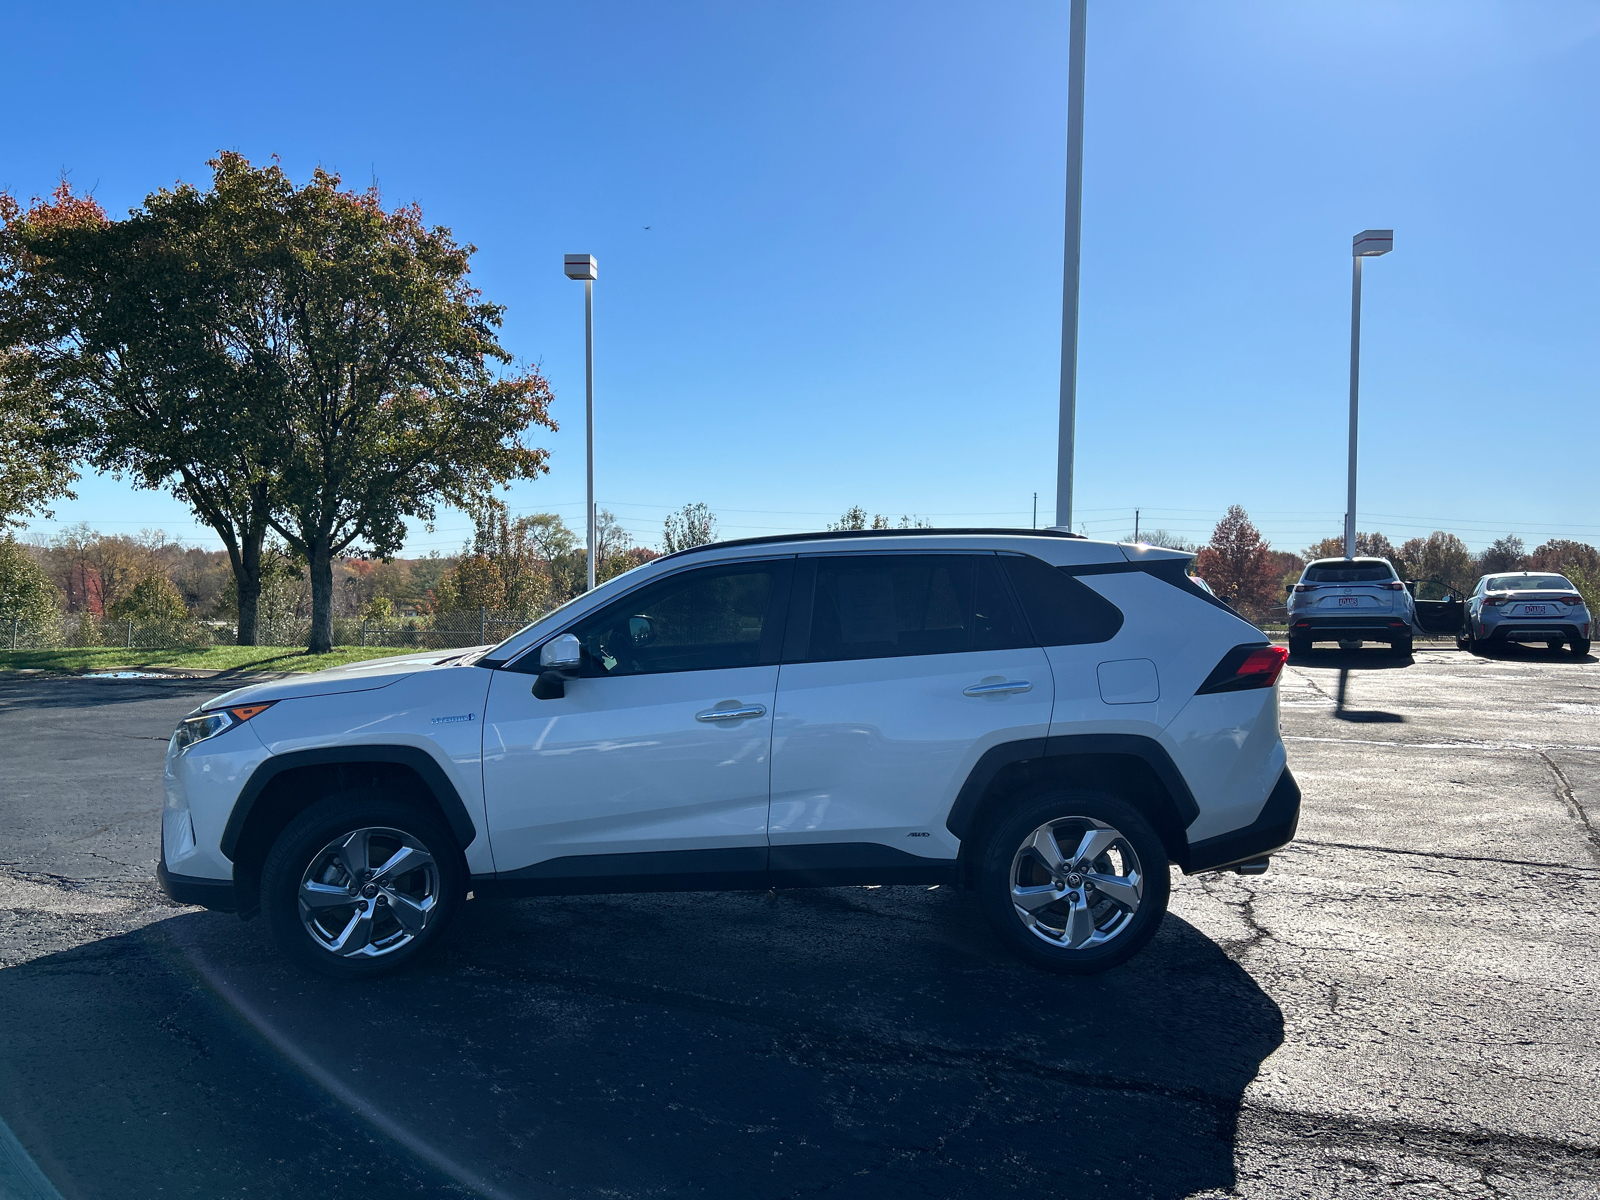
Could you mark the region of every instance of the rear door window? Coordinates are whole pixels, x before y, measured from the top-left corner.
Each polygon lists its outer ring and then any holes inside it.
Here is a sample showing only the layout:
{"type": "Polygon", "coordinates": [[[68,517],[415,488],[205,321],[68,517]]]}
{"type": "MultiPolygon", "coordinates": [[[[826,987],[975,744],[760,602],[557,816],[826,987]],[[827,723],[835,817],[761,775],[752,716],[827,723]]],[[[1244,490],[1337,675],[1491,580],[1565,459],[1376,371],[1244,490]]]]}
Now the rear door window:
{"type": "Polygon", "coordinates": [[[844,555],[800,560],[795,618],[807,635],[791,639],[788,661],[827,661],[958,653],[1032,645],[993,555],[844,555]],[[805,595],[807,575],[814,577],[805,595]]]}

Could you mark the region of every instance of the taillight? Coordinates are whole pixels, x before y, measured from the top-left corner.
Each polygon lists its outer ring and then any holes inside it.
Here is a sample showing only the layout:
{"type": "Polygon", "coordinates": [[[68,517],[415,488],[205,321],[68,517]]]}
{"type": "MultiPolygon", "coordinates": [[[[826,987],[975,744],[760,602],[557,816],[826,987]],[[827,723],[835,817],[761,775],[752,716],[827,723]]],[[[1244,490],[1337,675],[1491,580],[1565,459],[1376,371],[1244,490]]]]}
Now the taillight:
{"type": "Polygon", "coordinates": [[[1303,593],[1315,590],[1316,585],[1301,584],[1297,584],[1293,586],[1296,593],[1303,593]]]}
{"type": "Polygon", "coordinates": [[[1395,591],[1401,591],[1405,589],[1405,585],[1402,581],[1396,580],[1382,584],[1386,588],[1395,591]]]}
{"type": "Polygon", "coordinates": [[[1273,687],[1288,656],[1288,650],[1279,646],[1237,646],[1228,652],[1197,690],[1196,694],[1208,694],[1273,687]]]}
{"type": "Polygon", "coordinates": [[[1510,597],[1498,597],[1486,596],[1483,601],[1484,606],[1497,606],[1510,601],[1510,597]]]}

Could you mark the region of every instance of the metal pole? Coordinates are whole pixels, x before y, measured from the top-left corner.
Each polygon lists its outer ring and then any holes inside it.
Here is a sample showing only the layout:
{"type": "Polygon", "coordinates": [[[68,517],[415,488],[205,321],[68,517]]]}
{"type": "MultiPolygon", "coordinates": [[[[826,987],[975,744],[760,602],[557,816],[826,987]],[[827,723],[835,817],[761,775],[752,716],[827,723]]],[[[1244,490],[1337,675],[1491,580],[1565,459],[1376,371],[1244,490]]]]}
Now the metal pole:
{"type": "Polygon", "coordinates": [[[597,525],[594,488],[594,427],[593,404],[593,281],[585,279],[586,328],[586,415],[587,437],[587,588],[592,591],[596,585],[597,553],[597,525]]]}
{"type": "Polygon", "coordinates": [[[1359,255],[1353,258],[1352,308],[1351,323],[1349,443],[1348,455],[1347,508],[1345,516],[1345,557],[1354,558],[1356,550],[1356,511],[1360,324],[1361,302],[1362,259],[1359,255]]]}
{"type": "Polygon", "coordinates": [[[1134,542],[1138,544],[1139,538],[1139,532],[1140,526],[1139,522],[1140,514],[1140,510],[1136,508],[1135,515],[1134,542]]]}
{"type": "Polygon", "coordinates": [[[1087,0],[1072,0],[1069,25],[1069,94],[1060,397],[1056,526],[1070,530],[1072,522],[1073,480],[1081,229],[1084,81],[1087,0]]]}

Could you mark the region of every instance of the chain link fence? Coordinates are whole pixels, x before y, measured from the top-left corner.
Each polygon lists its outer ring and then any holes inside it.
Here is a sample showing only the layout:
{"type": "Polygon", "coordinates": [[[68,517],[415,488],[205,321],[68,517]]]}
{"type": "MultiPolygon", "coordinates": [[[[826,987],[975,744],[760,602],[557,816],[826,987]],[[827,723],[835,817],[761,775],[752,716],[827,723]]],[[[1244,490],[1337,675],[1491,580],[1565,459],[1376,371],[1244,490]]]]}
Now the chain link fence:
{"type": "MultiPolygon", "coordinates": [[[[236,626],[230,622],[197,620],[150,622],[109,618],[77,612],[41,622],[0,615],[0,647],[14,650],[107,647],[135,650],[184,650],[237,645],[236,626]]],[[[413,650],[453,649],[500,642],[528,623],[528,616],[495,610],[475,609],[396,619],[380,622],[340,616],[333,619],[333,644],[337,647],[374,647],[413,650]]],[[[305,646],[310,637],[310,619],[294,618],[258,621],[257,646],[305,646]]]]}

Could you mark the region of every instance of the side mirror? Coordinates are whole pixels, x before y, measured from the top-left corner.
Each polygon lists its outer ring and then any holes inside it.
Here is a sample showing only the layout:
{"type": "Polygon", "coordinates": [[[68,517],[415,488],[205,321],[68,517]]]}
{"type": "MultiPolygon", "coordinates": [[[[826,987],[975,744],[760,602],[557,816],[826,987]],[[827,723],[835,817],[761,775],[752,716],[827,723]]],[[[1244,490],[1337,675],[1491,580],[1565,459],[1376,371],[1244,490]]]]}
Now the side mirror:
{"type": "Polygon", "coordinates": [[[1290,595],[1293,593],[1295,585],[1293,583],[1285,584],[1285,594],[1290,595]]]}
{"type": "Polygon", "coordinates": [[[578,639],[573,634],[563,634],[552,639],[540,649],[540,665],[546,669],[561,672],[577,670],[581,661],[581,647],[578,639]]]}
{"type": "Polygon", "coordinates": [[[631,642],[636,646],[650,645],[654,637],[653,624],[650,618],[643,616],[634,616],[629,618],[629,630],[631,642]]]}
{"type": "Polygon", "coordinates": [[[567,676],[576,672],[581,662],[581,646],[575,635],[563,634],[546,643],[540,650],[540,664],[543,669],[532,687],[532,695],[539,700],[550,700],[564,697],[567,676]]]}

